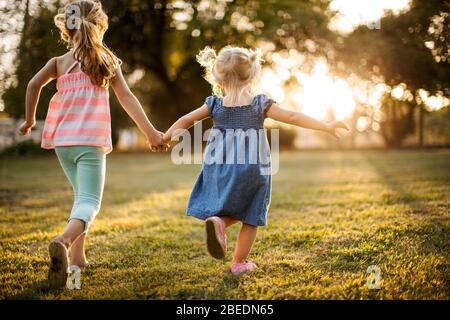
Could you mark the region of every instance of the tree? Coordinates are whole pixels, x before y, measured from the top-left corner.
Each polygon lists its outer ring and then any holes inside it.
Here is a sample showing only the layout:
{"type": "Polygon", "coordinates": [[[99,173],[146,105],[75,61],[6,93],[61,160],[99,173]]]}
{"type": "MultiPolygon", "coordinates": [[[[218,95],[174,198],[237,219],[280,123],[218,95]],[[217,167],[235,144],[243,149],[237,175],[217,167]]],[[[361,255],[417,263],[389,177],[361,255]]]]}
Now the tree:
{"type": "Polygon", "coordinates": [[[389,94],[385,94],[382,100],[382,110],[385,116],[383,120],[380,121],[381,134],[388,147],[399,147],[402,145],[402,141],[410,134],[414,132],[415,128],[414,121],[414,109],[415,107],[413,103],[408,101],[400,101],[395,99],[389,94]]]}
{"type": "MultiPolygon", "coordinates": [[[[15,119],[23,117],[25,109],[24,105],[26,88],[28,83],[31,78],[50,58],[63,53],[66,49],[59,40],[59,35],[53,26],[53,21],[54,11],[50,8],[44,6],[39,7],[37,15],[30,15],[30,5],[29,0],[27,0],[23,14],[24,20],[21,36],[17,51],[15,77],[13,84],[6,89],[2,97],[5,104],[5,111],[15,119]]],[[[54,82],[42,90],[37,116],[38,119],[43,119],[47,112],[47,107],[50,100],[56,89],[54,82]]]]}
{"type": "MultiPolygon", "coordinates": [[[[11,48],[10,44],[12,39],[18,34],[20,33],[23,27],[23,23],[26,19],[29,11],[29,0],[24,3],[21,1],[13,1],[2,3],[5,5],[0,10],[0,38],[4,40],[0,42],[0,54],[2,58],[0,64],[0,82],[2,85],[0,88],[0,95],[3,94],[4,88],[13,80],[11,76],[11,69],[9,68],[7,60],[13,55],[15,48],[11,48]],[[5,57],[9,58],[5,59],[5,57]]],[[[2,109],[0,106],[0,112],[2,109]]]]}
{"type": "Polygon", "coordinates": [[[317,55],[326,50],[334,36],[328,29],[327,1],[312,0],[290,1],[286,0],[250,1],[209,1],[209,6],[205,6],[205,1],[136,1],[126,0],[119,2],[105,2],[106,9],[113,23],[107,38],[110,44],[124,60],[124,67],[128,73],[137,69],[144,70],[144,77],[135,85],[140,97],[155,112],[151,113],[163,127],[167,127],[174,119],[200,105],[205,97],[211,93],[210,87],[202,78],[202,70],[195,61],[195,56],[201,48],[207,45],[219,48],[229,44],[245,46],[256,46],[262,41],[273,42],[276,48],[292,48],[305,50],[304,41],[309,39],[318,43],[317,55]]]}
{"type": "MultiPolygon", "coordinates": [[[[393,87],[404,83],[413,94],[417,98],[419,89],[424,89],[432,93],[450,95],[450,63],[449,59],[436,58],[447,51],[443,49],[444,43],[448,43],[448,29],[444,26],[441,31],[440,27],[428,28],[434,24],[442,25],[443,21],[436,21],[436,16],[440,16],[445,12],[449,11],[450,6],[448,1],[436,0],[421,1],[412,0],[410,10],[398,16],[389,15],[381,20],[381,28],[377,30],[370,30],[365,27],[360,27],[347,37],[337,48],[338,59],[346,65],[351,71],[368,78],[381,76],[387,84],[393,87]],[[438,49],[430,50],[432,38],[440,40],[435,42],[438,49]]],[[[419,120],[419,144],[423,143],[423,118],[425,110],[422,101],[417,99],[417,108],[420,113],[419,120]]],[[[405,116],[405,121],[413,121],[409,113],[399,112],[398,117],[405,116]]],[[[389,131],[403,135],[403,130],[397,131],[392,127],[389,131]]],[[[399,119],[385,122],[386,125],[398,123],[399,119]]],[[[388,118],[393,113],[387,113],[388,118]]],[[[389,138],[386,143],[391,143],[389,138]]],[[[391,107],[385,107],[387,111],[391,107]]]]}

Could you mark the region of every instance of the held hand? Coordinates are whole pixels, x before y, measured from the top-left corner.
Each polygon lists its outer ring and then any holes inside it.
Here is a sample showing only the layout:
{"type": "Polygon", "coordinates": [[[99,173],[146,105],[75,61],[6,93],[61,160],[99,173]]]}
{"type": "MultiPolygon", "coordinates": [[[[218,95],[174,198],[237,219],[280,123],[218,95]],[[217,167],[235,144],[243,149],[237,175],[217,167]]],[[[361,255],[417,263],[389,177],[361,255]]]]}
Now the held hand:
{"type": "Polygon", "coordinates": [[[170,144],[165,142],[164,137],[165,134],[162,132],[160,132],[158,131],[162,138],[162,143],[163,144],[159,145],[159,151],[162,152],[167,152],[169,150],[170,146],[170,144]]]}
{"type": "Polygon", "coordinates": [[[165,152],[167,151],[169,147],[168,145],[164,143],[163,138],[163,133],[155,130],[154,132],[147,137],[149,146],[151,151],[154,152],[165,152]]]}
{"type": "Polygon", "coordinates": [[[29,123],[26,121],[24,122],[23,122],[19,128],[19,132],[23,135],[25,136],[29,134],[31,130],[35,125],[35,122],[31,123],[29,123]]]}
{"type": "Polygon", "coordinates": [[[348,131],[349,131],[348,127],[341,121],[335,121],[328,124],[328,128],[327,132],[333,136],[337,139],[341,138],[336,134],[336,129],[344,129],[348,131]]]}
{"type": "Polygon", "coordinates": [[[171,138],[169,134],[165,133],[163,135],[163,140],[165,144],[170,145],[171,141],[171,138]]]}

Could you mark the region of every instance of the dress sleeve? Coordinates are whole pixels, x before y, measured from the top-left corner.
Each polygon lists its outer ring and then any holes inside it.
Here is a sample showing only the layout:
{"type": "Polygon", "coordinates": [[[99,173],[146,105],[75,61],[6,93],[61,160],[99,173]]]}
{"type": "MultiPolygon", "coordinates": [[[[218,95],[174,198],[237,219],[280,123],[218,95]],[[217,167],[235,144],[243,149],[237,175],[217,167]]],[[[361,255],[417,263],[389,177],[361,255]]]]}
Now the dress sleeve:
{"type": "Polygon", "coordinates": [[[258,98],[258,103],[261,109],[261,111],[265,118],[267,112],[273,104],[277,104],[275,103],[277,102],[265,95],[259,95],[258,98]]]}
{"type": "Polygon", "coordinates": [[[211,117],[213,114],[214,108],[216,104],[217,97],[215,96],[210,96],[206,98],[205,103],[207,106],[211,117]]]}

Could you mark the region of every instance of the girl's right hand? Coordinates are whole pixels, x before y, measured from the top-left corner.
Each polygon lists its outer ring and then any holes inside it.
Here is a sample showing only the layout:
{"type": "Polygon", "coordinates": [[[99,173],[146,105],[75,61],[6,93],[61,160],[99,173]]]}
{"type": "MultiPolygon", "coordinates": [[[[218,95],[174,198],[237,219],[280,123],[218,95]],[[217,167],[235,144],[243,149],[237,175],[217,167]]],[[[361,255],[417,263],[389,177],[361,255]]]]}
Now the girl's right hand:
{"type": "Polygon", "coordinates": [[[163,139],[163,133],[155,130],[155,131],[148,135],[147,138],[149,146],[152,152],[154,152],[167,151],[168,147],[164,142],[163,139]]]}
{"type": "Polygon", "coordinates": [[[163,140],[165,144],[170,145],[171,139],[170,135],[166,133],[164,133],[163,136],[163,140]]]}
{"type": "Polygon", "coordinates": [[[19,129],[20,133],[25,136],[29,134],[32,128],[35,126],[35,122],[31,123],[24,121],[21,125],[19,129]]]}

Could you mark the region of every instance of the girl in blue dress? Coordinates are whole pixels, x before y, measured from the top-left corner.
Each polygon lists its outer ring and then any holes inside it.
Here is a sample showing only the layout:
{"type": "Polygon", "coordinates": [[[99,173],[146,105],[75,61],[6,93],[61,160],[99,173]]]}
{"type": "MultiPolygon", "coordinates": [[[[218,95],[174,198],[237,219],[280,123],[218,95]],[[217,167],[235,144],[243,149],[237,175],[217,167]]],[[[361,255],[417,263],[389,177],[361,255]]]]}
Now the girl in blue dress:
{"type": "Polygon", "coordinates": [[[212,48],[207,47],[198,54],[197,60],[206,69],[206,78],[213,86],[214,95],[207,98],[203,106],[182,117],[174,123],[164,136],[164,141],[168,143],[185,130],[191,127],[196,122],[211,117],[215,124],[209,136],[202,170],[194,186],[188,203],[187,214],[205,221],[208,251],[214,258],[222,259],[226,256],[227,244],[225,229],[233,224],[242,223],[230,269],[233,274],[240,274],[248,272],[256,268],[255,264],[246,260],[256,237],[258,226],[266,226],[266,217],[270,202],[272,185],[269,148],[264,128],[264,120],[267,118],[301,127],[327,132],[335,136],[337,128],[347,128],[342,122],[324,123],[311,118],[303,114],[282,109],[271,99],[265,95],[254,95],[253,89],[261,70],[261,62],[259,53],[248,49],[227,46],[217,54],[212,48]]]}

